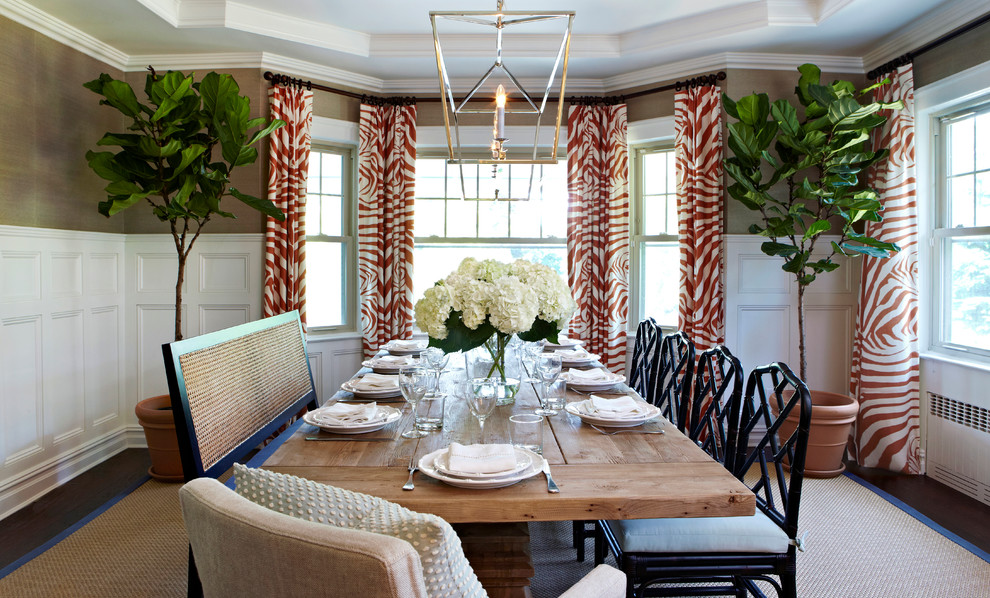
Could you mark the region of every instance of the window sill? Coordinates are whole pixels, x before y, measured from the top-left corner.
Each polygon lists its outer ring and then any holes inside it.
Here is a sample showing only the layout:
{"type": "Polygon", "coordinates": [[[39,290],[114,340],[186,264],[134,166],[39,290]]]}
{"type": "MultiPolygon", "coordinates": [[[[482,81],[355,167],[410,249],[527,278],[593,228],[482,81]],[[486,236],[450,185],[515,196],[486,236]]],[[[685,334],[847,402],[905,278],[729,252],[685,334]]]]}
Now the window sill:
{"type": "Polygon", "coordinates": [[[990,361],[981,358],[977,356],[962,356],[955,354],[950,354],[943,352],[929,351],[919,353],[920,359],[933,361],[950,364],[983,372],[990,373],[990,361]]]}
{"type": "Polygon", "coordinates": [[[308,331],[306,335],[307,342],[315,343],[351,339],[353,338],[360,339],[362,335],[360,332],[349,330],[340,331],[330,330],[318,330],[316,331],[308,331]]]}

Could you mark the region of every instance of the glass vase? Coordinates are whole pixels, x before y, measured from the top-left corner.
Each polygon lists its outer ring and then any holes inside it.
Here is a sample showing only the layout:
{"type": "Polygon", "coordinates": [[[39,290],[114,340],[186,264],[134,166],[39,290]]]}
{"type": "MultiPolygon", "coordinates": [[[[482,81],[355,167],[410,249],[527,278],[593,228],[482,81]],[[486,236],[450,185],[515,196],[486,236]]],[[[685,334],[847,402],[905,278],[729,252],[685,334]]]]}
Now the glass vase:
{"type": "Polygon", "coordinates": [[[511,345],[512,335],[497,332],[485,342],[484,346],[488,354],[487,358],[482,361],[488,364],[487,371],[483,376],[498,379],[498,400],[497,405],[510,405],[514,403],[520,384],[518,372],[509,370],[517,364],[518,360],[512,357],[511,353],[514,349],[511,345]]]}

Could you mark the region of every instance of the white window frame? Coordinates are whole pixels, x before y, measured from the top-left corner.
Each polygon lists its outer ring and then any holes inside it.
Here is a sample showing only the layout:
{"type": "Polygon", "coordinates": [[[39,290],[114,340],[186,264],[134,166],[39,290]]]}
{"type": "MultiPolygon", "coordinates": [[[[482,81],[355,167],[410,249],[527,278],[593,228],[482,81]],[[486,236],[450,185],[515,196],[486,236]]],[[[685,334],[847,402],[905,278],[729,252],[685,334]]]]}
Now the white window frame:
{"type": "MultiPolygon", "coordinates": [[[[645,251],[647,243],[678,243],[678,235],[644,235],[644,218],[645,214],[644,193],[644,176],[643,159],[645,155],[659,152],[674,151],[674,138],[664,138],[630,147],[631,158],[630,163],[630,195],[631,199],[630,246],[630,313],[634,315],[629,319],[628,330],[634,334],[639,322],[645,318],[645,290],[644,285],[645,251]]],[[[678,322],[657,322],[664,328],[676,328],[678,322]]]]}
{"type": "Polygon", "coordinates": [[[990,238],[990,225],[967,227],[951,227],[947,188],[947,142],[944,130],[949,123],[979,113],[990,112],[990,95],[985,95],[955,104],[932,114],[930,125],[932,134],[933,198],[933,211],[930,230],[931,262],[931,307],[930,311],[931,345],[934,350],[964,359],[990,363],[990,350],[951,342],[948,338],[951,315],[951,252],[947,249],[953,240],[977,236],[990,238]]]}
{"type": "MultiPolygon", "coordinates": [[[[307,211],[307,244],[323,242],[339,243],[343,246],[344,254],[342,265],[344,274],[340,291],[344,321],[341,325],[325,326],[309,326],[308,331],[317,335],[358,331],[358,305],[360,301],[357,295],[357,271],[358,263],[356,234],[357,190],[356,147],[314,140],[311,149],[312,154],[320,153],[332,153],[342,156],[342,177],[341,198],[342,210],[341,235],[335,236],[309,233],[315,228],[310,224],[311,211],[307,211]]],[[[307,303],[311,302],[312,297],[307,295],[307,303]]],[[[308,275],[311,268],[307,268],[308,275]]]]}

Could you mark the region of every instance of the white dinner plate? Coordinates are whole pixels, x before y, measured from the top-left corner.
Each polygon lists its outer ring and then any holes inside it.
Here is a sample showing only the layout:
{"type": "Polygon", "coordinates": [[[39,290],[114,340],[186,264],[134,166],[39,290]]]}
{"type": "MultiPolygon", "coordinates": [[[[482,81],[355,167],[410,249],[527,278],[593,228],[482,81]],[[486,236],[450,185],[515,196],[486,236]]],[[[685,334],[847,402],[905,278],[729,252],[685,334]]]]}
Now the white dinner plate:
{"type": "Polygon", "coordinates": [[[552,343],[548,341],[544,346],[544,351],[554,351],[562,349],[573,349],[579,347],[582,343],[581,341],[569,339],[565,337],[558,337],[559,343],[552,343]]]}
{"type": "Polygon", "coordinates": [[[451,476],[438,471],[435,462],[439,455],[446,452],[449,448],[443,448],[423,456],[419,462],[420,471],[424,474],[452,486],[463,488],[484,489],[492,489],[506,487],[533,476],[542,472],[544,462],[543,457],[531,451],[524,449],[517,448],[516,451],[525,451],[528,455],[532,462],[530,466],[512,475],[498,478],[470,478],[451,476]]]}
{"type": "Polygon", "coordinates": [[[434,466],[438,472],[446,476],[467,479],[492,479],[513,476],[532,466],[531,452],[524,449],[515,448],[516,465],[513,469],[505,471],[488,473],[470,473],[454,470],[449,467],[449,450],[442,451],[436,458],[434,462],[434,466]]]}
{"type": "Polygon", "coordinates": [[[398,363],[380,360],[376,358],[362,362],[362,366],[370,368],[376,373],[385,374],[398,374],[400,368],[412,365],[418,365],[418,362],[408,363],[398,363]]]}
{"type": "Polygon", "coordinates": [[[584,352],[584,353],[577,355],[561,355],[562,367],[577,367],[590,364],[599,359],[598,355],[591,353],[584,352]]]}
{"type": "Polygon", "coordinates": [[[569,387],[582,392],[594,392],[607,390],[619,383],[625,382],[625,377],[621,375],[599,368],[599,371],[604,373],[605,379],[593,381],[571,376],[568,371],[563,372],[559,375],[559,379],[566,382],[569,387]]]}
{"type": "Polygon", "coordinates": [[[341,385],[341,389],[347,392],[354,394],[355,398],[364,399],[379,399],[392,398],[401,396],[401,390],[397,387],[377,390],[359,389],[353,385],[362,378],[360,376],[345,382],[341,385]]]}
{"type": "Polygon", "coordinates": [[[422,342],[421,345],[415,348],[410,348],[396,345],[393,340],[380,347],[392,355],[401,356],[407,355],[418,356],[427,348],[427,342],[422,342]]]}
{"type": "Polygon", "coordinates": [[[350,425],[331,425],[317,421],[314,417],[319,410],[305,413],[303,416],[304,421],[325,431],[340,434],[361,434],[376,431],[397,420],[402,416],[399,410],[389,406],[377,405],[378,417],[375,421],[360,424],[350,425]]]}
{"type": "Polygon", "coordinates": [[[598,416],[590,414],[584,411],[583,407],[587,400],[568,403],[565,408],[567,412],[578,417],[583,421],[591,424],[610,427],[635,427],[655,418],[661,414],[661,410],[654,406],[644,402],[642,411],[633,416],[622,418],[611,418],[598,416]]]}

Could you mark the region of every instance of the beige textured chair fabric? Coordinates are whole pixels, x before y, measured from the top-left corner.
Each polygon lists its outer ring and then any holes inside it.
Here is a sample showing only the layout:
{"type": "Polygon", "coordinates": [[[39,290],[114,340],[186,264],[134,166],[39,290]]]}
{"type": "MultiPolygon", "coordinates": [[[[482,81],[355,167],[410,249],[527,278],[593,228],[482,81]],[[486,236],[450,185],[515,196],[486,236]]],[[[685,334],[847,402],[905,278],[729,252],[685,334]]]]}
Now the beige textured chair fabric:
{"type": "Polygon", "coordinates": [[[199,478],[188,483],[179,491],[184,520],[206,598],[292,596],[355,598],[361,596],[379,596],[389,598],[423,598],[427,596],[419,557],[407,541],[362,531],[344,529],[306,521],[271,511],[239,496],[213,478],[199,478]]]}
{"type": "Polygon", "coordinates": [[[625,598],[626,574],[615,568],[604,564],[598,566],[563,594],[559,598],[625,598]]]}
{"type": "Polygon", "coordinates": [[[465,556],[459,539],[449,523],[434,515],[415,512],[380,498],[314,482],[302,478],[234,464],[237,493],[255,503],[277,512],[305,520],[395,537],[408,541],[420,556],[427,593],[430,598],[479,598],[487,596],[465,556]]]}

